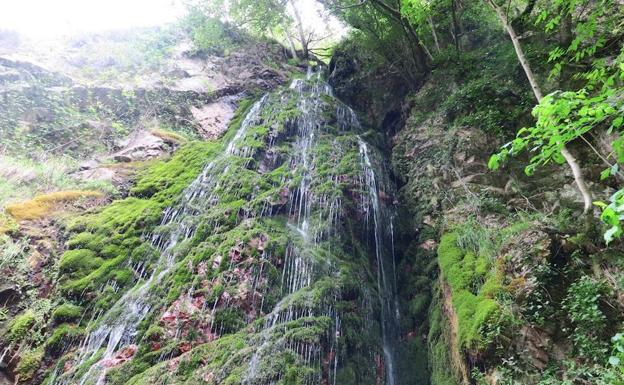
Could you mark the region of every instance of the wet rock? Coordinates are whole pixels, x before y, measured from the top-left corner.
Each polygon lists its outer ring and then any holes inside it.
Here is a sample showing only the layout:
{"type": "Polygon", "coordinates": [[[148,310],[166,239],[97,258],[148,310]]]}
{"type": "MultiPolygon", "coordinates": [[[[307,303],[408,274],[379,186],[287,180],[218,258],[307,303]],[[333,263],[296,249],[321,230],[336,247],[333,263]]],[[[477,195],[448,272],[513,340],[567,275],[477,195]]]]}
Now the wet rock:
{"type": "Polygon", "coordinates": [[[126,155],[113,155],[113,159],[118,162],[131,162],[132,160],[132,158],[130,156],[126,155]]]}
{"type": "Polygon", "coordinates": [[[89,160],[85,162],[84,162],[79,165],[79,169],[80,171],[89,170],[93,169],[97,167],[99,163],[95,160],[89,160]]]}
{"type": "Polygon", "coordinates": [[[10,284],[0,285],[0,303],[4,306],[10,306],[20,301],[21,294],[17,286],[10,284]]]}
{"type": "Polygon", "coordinates": [[[109,368],[113,367],[118,366],[130,360],[135,354],[137,350],[137,346],[133,344],[128,346],[127,346],[120,350],[113,358],[101,361],[101,365],[104,367],[109,368]]]}

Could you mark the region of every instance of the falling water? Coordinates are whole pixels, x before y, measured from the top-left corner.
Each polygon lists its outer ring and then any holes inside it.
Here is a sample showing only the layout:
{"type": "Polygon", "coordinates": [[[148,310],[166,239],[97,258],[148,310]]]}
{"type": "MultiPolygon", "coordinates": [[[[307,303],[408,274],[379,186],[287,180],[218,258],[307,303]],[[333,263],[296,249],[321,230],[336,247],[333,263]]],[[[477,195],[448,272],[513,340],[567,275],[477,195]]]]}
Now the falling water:
{"type": "MultiPolygon", "coordinates": [[[[313,283],[316,263],[313,257],[313,249],[331,234],[331,229],[337,224],[341,205],[339,198],[330,200],[325,196],[318,196],[312,189],[315,176],[314,171],[317,161],[313,150],[318,136],[324,128],[324,120],[322,115],[323,95],[334,96],[331,87],[320,78],[320,73],[308,72],[307,79],[296,79],[289,88],[297,93],[297,109],[299,113],[294,123],[295,129],[292,156],[290,160],[290,168],[298,170],[300,178],[297,188],[290,192],[288,208],[289,226],[300,238],[300,242],[290,245],[286,250],[284,265],[282,269],[282,292],[285,296],[266,317],[264,326],[258,339],[258,346],[250,361],[243,383],[247,385],[261,383],[258,366],[262,357],[270,356],[275,348],[271,337],[281,332],[286,323],[304,317],[327,315],[334,321],[328,337],[334,353],[330,375],[333,379],[332,383],[336,385],[336,375],[339,359],[336,350],[336,339],[340,332],[340,317],[331,307],[323,310],[314,309],[312,304],[306,306],[293,308],[288,302],[291,294],[304,290],[313,283]]],[[[359,129],[359,124],[354,112],[344,105],[339,105],[336,111],[337,123],[340,130],[359,129]]],[[[290,346],[291,349],[303,356],[304,361],[310,364],[321,362],[321,346],[290,346]]],[[[332,175],[329,179],[337,185],[339,175],[332,175]]],[[[310,385],[320,383],[320,379],[310,385]]]]}
{"type": "Polygon", "coordinates": [[[200,209],[216,203],[212,192],[219,175],[227,168],[227,157],[241,154],[248,155],[249,149],[236,147],[251,126],[257,123],[260,111],[266,100],[266,95],[253,106],[223,153],[204,167],[202,172],[185,191],[177,205],[165,209],[159,227],[149,238],[152,245],[157,248],[160,254],[152,273],[145,281],[139,280],[135,287],[127,292],[106,312],[96,321],[99,326],[90,332],[81,346],[79,367],[98,355],[101,348],[105,346],[105,350],[98,362],[92,365],[78,381],[70,377],[54,383],[63,384],[77,383],[81,385],[93,380],[97,384],[103,383],[105,372],[103,363],[114,356],[115,351],[120,347],[134,343],[139,323],[145,318],[154,304],[159,299],[152,290],[172,268],[177,257],[176,246],[182,242],[192,237],[197,227],[197,221],[192,219],[200,213],[200,209]]]}
{"type": "Polygon", "coordinates": [[[387,220],[382,213],[380,205],[378,184],[370,158],[368,146],[362,139],[358,138],[361,161],[363,172],[363,181],[368,193],[368,197],[363,203],[368,217],[372,216],[375,253],[377,265],[377,282],[381,312],[382,345],[386,370],[387,385],[396,385],[396,370],[395,365],[396,353],[394,349],[398,342],[397,330],[399,326],[398,317],[398,309],[396,301],[396,288],[394,266],[393,241],[391,237],[391,250],[390,257],[392,264],[392,272],[388,266],[388,257],[384,248],[384,228],[390,228],[390,237],[393,236],[392,220],[387,220]]]}
{"type": "MultiPolygon", "coordinates": [[[[340,220],[342,203],[340,196],[318,194],[314,190],[317,163],[315,146],[327,123],[323,116],[324,96],[332,96],[332,88],[321,79],[319,73],[309,72],[307,78],[293,81],[289,91],[295,95],[298,114],[289,124],[294,127],[290,168],[296,171],[298,184],[288,192],[287,216],[294,240],[286,248],[281,280],[283,298],[265,317],[264,325],[255,340],[256,348],[250,360],[243,383],[253,385],[260,383],[258,369],[260,360],[272,356],[276,349],[292,349],[310,367],[318,366],[320,374],[322,349],[328,349],[334,353],[329,372],[330,383],[336,384],[337,371],[340,359],[336,353],[341,325],[340,316],[331,305],[331,298],[321,306],[310,302],[294,301],[295,293],[305,292],[313,285],[320,265],[327,262],[315,260],[315,248],[328,239],[340,220]],[[333,321],[326,340],[329,345],[292,343],[272,336],[283,334],[287,323],[303,318],[325,316],[333,321]]],[[[105,361],[113,357],[118,349],[136,342],[137,329],[139,324],[160,300],[154,290],[172,270],[178,257],[176,246],[194,236],[199,223],[197,219],[209,209],[219,203],[215,190],[219,188],[220,178],[231,166],[232,157],[250,158],[254,149],[244,146],[244,139],[250,128],[261,123],[263,110],[267,103],[267,95],[255,103],[222,154],[206,165],[199,176],[190,184],[177,203],[164,211],[160,224],[152,234],[145,236],[160,253],[150,276],[145,276],[146,265],[135,265],[139,278],[134,288],[127,292],[107,311],[94,321],[95,327],[81,345],[78,367],[97,359],[79,379],[64,375],[53,378],[50,383],[57,385],[95,383],[104,383],[105,361]]],[[[377,181],[366,143],[358,138],[362,172],[361,183],[368,190],[362,205],[371,223],[377,266],[377,282],[381,311],[382,344],[388,385],[396,385],[394,344],[398,341],[398,314],[396,305],[394,268],[388,265],[390,257],[384,247],[384,229],[393,228],[381,211],[377,181]]],[[[336,126],[341,132],[360,131],[360,125],[355,113],[349,108],[339,103],[336,112],[336,126]]],[[[339,185],[339,175],[330,175],[327,180],[335,186],[339,185]]],[[[337,153],[346,152],[339,143],[335,142],[337,153]]],[[[270,216],[271,210],[260,212],[270,216]]]]}

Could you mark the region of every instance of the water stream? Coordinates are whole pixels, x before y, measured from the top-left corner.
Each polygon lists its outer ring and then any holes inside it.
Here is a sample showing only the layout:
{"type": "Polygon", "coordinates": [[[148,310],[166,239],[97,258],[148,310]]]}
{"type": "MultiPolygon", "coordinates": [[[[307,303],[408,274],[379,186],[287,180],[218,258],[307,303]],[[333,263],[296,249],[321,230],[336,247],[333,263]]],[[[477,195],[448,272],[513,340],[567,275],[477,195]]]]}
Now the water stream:
{"type": "MultiPolygon", "coordinates": [[[[319,260],[315,253],[316,248],[331,237],[341,220],[342,210],[341,194],[320,194],[313,189],[318,161],[315,148],[319,136],[329,130],[323,116],[324,97],[334,98],[331,87],[321,79],[320,73],[309,72],[307,78],[293,81],[289,90],[296,95],[297,116],[289,123],[294,129],[289,133],[292,149],[288,162],[292,170],[297,170],[297,185],[288,192],[286,216],[293,240],[287,247],[281,274],[281,286],[282,298],[265,317],[263,326],[255,338],[256,346],[243,379],[245,385],[267,384],[258,368],[261,360],[274,354],[281,349],[289,349],[298,353],[303,362],[322,373],[323,357],[329,357],[324,381],[336,385],[337,372],[341,359],[336,352],[341,328],[341,316],[330,303],[336,299],[329,298],[324,306],[303,301],[296,294],[306,291],[316,280],[322,269],[332,271],[327,261],[319,260]],[[319,343],[293,344],[280,337],[285,331],[286,323],[305,318],[310,319],[321,316],[332,319],[325,345],[319,343]]],[[[160,224],[153,233],[144,235],[159,252],[159,257],[149,275],[145,273],[145,266],[136,266],[135,271],[139,277],[135,286],[127,292],[106,312],[93,320],[92,329],[80,347],[77,367],[88,365],[88,370],[79,376],[69,374],[51,380],[52,385],[87,384],[105,384],[106,361],[114,357],[119,348],[136,343],[138,326],[160,300],[155,289],[172,270],[179,257],[176,246],[193,237],[200,223],[201,216],[218,203],[219,198],[215,193],[222,175],[231,167],[233,157],[251,159],[254,149],[241,145],[251,127],[260,123],[269,95],[265,95],[253,105],[239,128],[220,155],[206,165],[201,173],[186,189],[177,203],[164,211],[160,224]]],[[[339,131],[353,136],[349,145],[336,143],[336,154],[345,153],[354,148],[359,151],[360,169],[359,182],[363,191],[360,204],[362,212],[366,213],[367,232],[373,236],[369,246],[374,248],[376,267],[385,381],[386,385],[396,385],[395,347],[398,343],[398,314],[396,294],[392,216],[384,214],[384,208],[380,200],[379,185],[369,146],[360,138],[354,136],[362,129],[355,113],[342,103],[336,102],[335,125],[339,131]]],[[[340,175],[331,172],[326,182],[339,187],[340,175]]],[[[313,375],[306,380],[306,384],[320,384],[323,379],[313,375]]],[[[272,209],[263,208],[259,215],[272,216],[272,209]]]]}
{"type": "Polygon", "coordinates": [[[396,385],[396,353],[395,349],[398,344],[399,316],[396,295],[396,285],[394,259],[394,247],[392,218],[384,214],[380,205],[379,188],[375,172],[370,158],[368,144],[359,138],[359,147],[363,173],[363,180],[368,192],[368,200],[363,202],[366,207],[368,223],[372,216],[372,230],[374,237],[374,245],[377,268],[377,280],[378,292],[381,309],[380,317],[382,337],[382,345],[386,370],[387,385],[396,385]],[[390,229],[391,253],[388,255],[384,241],[387,237],[384,233],[384,229],[390,229]]]}
{"type": "Polygon", "coordinates": [[[237,145],[250,127],[257,123],[261,109],[267,98],[266,95],[253,105],[243,122],[223,153],[206,165],[201,173],[184,192],[176,205],[165,209],[159,227],[149,237],[151,243],[159,252],[159,257],[155,264],[153,271],[147,278],[141,277],[135,286],[127,292],[106,312],[96,320],[97,326],[88,334],[80,348],[78,367],[99,356],[98,360],[78,379],[71,376],[50,383],[61,385],[70,384],[103,383],[105,372],[105,362],[113,357],[118,348],[135,342],[138,324],[147,316],[153,305],[159,299],[151,289],[158,285],[173,267],[177,257],[176,246],[182,242],[192,237],[199,223],[193,219],[216,202],[212,193],[219,175],[227,168],[227,158],[242,151],[237,145]],[[100,356],[101,347],[106,348],[100,356]]]}

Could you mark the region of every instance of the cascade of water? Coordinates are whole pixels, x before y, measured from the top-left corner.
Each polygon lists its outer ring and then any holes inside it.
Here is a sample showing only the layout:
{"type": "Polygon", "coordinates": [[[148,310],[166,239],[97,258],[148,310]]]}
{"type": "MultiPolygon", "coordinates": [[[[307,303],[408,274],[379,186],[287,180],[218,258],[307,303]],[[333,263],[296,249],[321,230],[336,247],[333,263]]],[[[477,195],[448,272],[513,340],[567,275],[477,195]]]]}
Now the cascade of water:
{"type": "MultiPolygon", "coordinates": [[[[267,98],[267,94],[252,107],[236,133],[222,154],[205,166],[202,172],[188,187],[177,204],[165,209],[158,230],[149,236],[151,244],[160,251],[160,255],[149,278],[141,281],[142,272],[136,285],[122,296],[115,304],[96,321],[98,326],[88,334],[81,346],[79,366],[94,358],[106,343],[106,348],[97,363],[93,364],[77,382],[81,385],[93,380],[97,383],[101,383],[105,374],[103,362],[111,358],[118,347],[134,343],[138,324],[146,317],[157,298],[151,293],[151,289],[160,282],[173,266],[177,256],[175,246],[192,237],[198,225],[192,218],[198,214],[201,207],[215,203],[212,194],[218,176],[227,169],[227,157],[232,155],[249,156],[248,148],[238,146],[248,129],[258,121],[260,111],[267,98]]],[[[52,383],[62,385],[72,383],[76,380],[70,377],[52,383]]]]}
{"type": "MultiPolygon", "coordinates": [[[[251,359],[243,383],[248,385],[260,383],[258,368],[261,358],[270,355],[276,344],[274,336],[285,323],[304,317],[318,316],[318,309],[305,305],[298,311],[289,306],[284,309],[288,296],[312,285],[315,269],[315,263],[312,256],[314,248],[331,234],[331,229],[339,220],[341,203],[339,198],[320,195],[313,191],[314,173],[318,161],[315,157],[314,148],[324,123],[322,112],[323,102],[322,95],[333,96],[331,87],[320,79],[320,73],[309,72],[306,80],[300,79],[294,80],[290,87],[297,95],[297,108],[299,113],[295,121],[291,122],[295,129],[292,155],[290,159],[290,165],[293,170],[298,170],[299,182],[296,189],[289,192],[288,215],[290,219],[289,227],[300,236],[301,241],[287,247],[282,270],[282,292],[285,296],[266,317],[265,324],[258,341],[259,345],[251,359]]],[[[285,347],[297,352],[303,360],[312,366],[318,365],[321,370],[321,346],[306,344],[294,344],[287,342],[285,347]]],[[[340,319],[334,310],[325,310],[335,322],[328,338],[333,359],[329,366],[333,366],[329,374],[335,385],[338,360],[336,344],[340,328],[340,319]]],[[[336,112],[338,127],[344,131],[350,128],[360,128],[354,112],[346,106],[340,105],[336,112]]],[[[333,175],[328,178],[333,184],[338,185],[338,175],[333,175]]],[[[320,382],[320,378],[311,384],[320,382]]]]}
{"type": "MultiPolygon", "coordinates": [[[[298,114],[292,124],[294,128],[290,166],[297,171],[297,186],[287,193],[289,225],[298,236],[286,249],[282,271],[282,299],[265,318],[264,327],[257,337],[257,348],[251,359],[243,383],[251,385],[260,384],[258,367],[262,359],[274,353],[276,334],[284,333],[287,323],[301,318],[327,316],[333,320],[327,340],[328,344],[293,342],[278,338],[279,347],[291,349],[309,366],[321,369],[323,348],[334,354],[329,361],[328,382],[335,385],[339,360],[337,352],[341,325],[338,313],[328,305],[319,306],[312,301],[292,303],[290,294],[305,290],[313,284],[318,269],[314,255],[315,248],[328,239],[334,226],[340,221],[342,202],[339,194],[320,193],[314,190],[317,164],[315,146],[325,127],[323,96],[332,96],[332,88],[320,78],[320,73],[309,72],[307,78],[293,81],[290,87],[296,98],[298,114]]],[[[138,325],[149,313],[158,301],[154,289],[173,268],[178,257],[176,246],[194,236],[198,225],[198,217],[218,203],[219,176],[227,172],[233,157],[250,158],[255,150],[245,145],[244,139],[252,126],[261,124],[266,95],[251,108],[238,130],[220,155],[204,167],[201,173],[189,186],[175,205],[164,210],[160,224],[154,232],[145,236],[161,254],[151,270],[143,263],[132,267],[138,278],[135,287],[124,294],[110,309],[93,321],[96,325],[81,345],[78,368],[88,361],[95,361],[81,377],[55,376],[50,385],[103,383],[106,360],[112,358],[120,347],[135,343],[138,325]]],[[[394,269],[387,266],[388,259],[384,250],[384,230],[389,226],[381,212],[377,182],[366,143],[358,138],[362,172],[362,185],[366,187],[368,193],[363,203],[370,219],[374,236],[379,298],[381,305],[383,347],[388,385],[395,385],[395,353],[392,347],[399,337],[394,334],[398,327],[398,312],[396,304],[394,269]]],[[[336,126],[340,131],[359,130],[360,125],[354,111],[340,103],[336,112],[336,126]]],[[[327,182],[339,187],[340,175],[327,176],[327,182]]],[[[260,215],[271,215],[272,208],[262,207],[260,215]]],[[[217,305],[216,301],[207,305],[214,313],[217,305]]],[[[338,153],[342,150],[338,141],[334,141],[338,153]]]]}
{"type": "MultiPolygon", "coordinates": [[[[396,379],[395,365],[396,355],[394,349],[398,340],[397,332],[398,328],[398,310],[395,290],[394,256],[392,250],[392,271],[387,267],[388,261],[385,253],[383,241],[384,237],[383,230],[387,224],[381,211],[377,179],[370,159],[368,145],[359,137],[358,139],[363,175],[363,181],[368,193],[363,203],[368,217],[372,216],[375,253],[377,264],[377,281],[381,313],[382,345],[386,370],[387,385],[396,385],[396,379]]],[[[393,236],[392,220],[390,222],[390,235],[393,236]]],[[[393,240],[391,240],[393,249],[393,240]]]]}

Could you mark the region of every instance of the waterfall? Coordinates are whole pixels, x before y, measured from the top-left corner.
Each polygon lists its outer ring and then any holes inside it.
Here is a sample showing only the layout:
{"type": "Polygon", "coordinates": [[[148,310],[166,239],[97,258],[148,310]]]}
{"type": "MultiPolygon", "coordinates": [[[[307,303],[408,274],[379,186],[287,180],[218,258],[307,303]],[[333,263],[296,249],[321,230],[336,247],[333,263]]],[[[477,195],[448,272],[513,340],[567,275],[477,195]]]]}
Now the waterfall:
{"type": "MultiPolygon", "coordinates": [[[[328,234],[328,230],[332,228],[337,220],[337,213],[332,212],[321,220],[323,226],[311,228],[311,224],[315,210],[328,203],[326,197],[315,195],[311,188],[314,175],[315,157],[313,151],[318,136],[322,128],[321,108],[323,95],[333,96],[331,87],[321,79],[321,74],[308,71],[306,79],[295,79],[289,88],[297,95],[297,108],[299,115],[293,123],[296,128],[294,134],[293,150],[290,162],[290,167],[299,171],[300,183],[289,195],[288,211],[289,225],[300,238],[300,242],[287,248],[281,279],[282,292],[285,296],[266,317],[257,348],[250,360],[243,384],[248,385],[263,383],[259,378],[258,365],[261,357],[270,355],[275,347],[270,339],[273,334],[284,333],[280,328],[286,323],[299,319],[318,315],[311,306],[296,310],[290,302],[290,295],[303,290],[313,283],[316,262],[311,252],[328,234]]],[[[304,361],[310,363],[321,362],[320,347],[308,346],[295,346],[290,348],[298,352],[303,351],[304,361]]],[[[325,309],[325,314],[330,314],[334,321],[334,338],[340,326],[339,316],[331,309],[325,309]]],[[[353,114],[345,114],[342,106],[337,113],[341,124],[346,127],[344,118],[353,114]]],[[[338,362],[336,356],[333,363],[334,381],[338,362]]],[[[333,200],[329,205],[331,210],[341,204],[333,200]]]]}
{"type": "MultiPolygon", "coordinates": [[[[377,292],[380,308],[381,350],[378,341],[374,341],[374,352],[382,350],[386,385],[396,385],[395,346],[398,342],[398,309],[396,301],[393,231],[391,216],[384,214],[379,192],[379,184],[369,147],[357,134],[362,130],[354,111],[336,100],[330,86],[322,80],[320,73],[310,71],[305,79],[294,80],[289,88],[278,94],[267,94],[254,104],[237,130],[218,156],[209,162],[185,190],[175,204],[164,210],[159,226],[144,237],[160,254],[149,270],[143,263],[133,267],[138,276],[135,286],[124,294],[110,309],[92,320],[90,332],[79,348],[77,371],[59,375],[59,367],[49,383],[54,385],[83,384],[104,384],[108,361],[123,347],[138,343],[139,324],[154,311],[160,299],[155,289],[166,282],[175,271],[177,262],[183,258],[178,247],[195,236],[199,225],[214,229],[218,224],[210,222],[208,213],[219,204],[223,190],[236,190],[236,186],[223,176],[238,170],[265,173],[276,165],[258,165],[273,148],[286,143],[288,148],[282,161],[291,170],[281,177],[280,184],[287,187],[282,205],[275,209],[264,202],[245,212],[245,220],[280,215],[284,220],[288,236],[280,262],[281,276],[276,277],[279,297],[249,338],[254,351],[247,359],[242,382],[246,385],[262,385],[277,383],[280,378],[270,377],[260,368],[273,364],[274,357],[285,351],[294,353],[296,364],[308,368],[303,383],[313,385],[324,383],[338,385],[338,371],[345,357],[340,357],[343,320],[341,310],[334,305],[340,301],[339,289],[332,289],[319,298],[315,284],[323,279],[338,280],[340,274],[331,251],[344,235],[340,232],[348,214],[343,205],[360,204],[359,211],[365,214],[367,231],[372,237],[368,250],[375,255],[377,292]],[[322,322],[324,336],[317,339],[289,340],[286,336],[298,321],[304,325],[322,322]],[[268,117],[280,112],[273,109],[275,103],[292,103],[297,114],[266,130],[268,117]],[[353,159],[343,171],[336,168],[343,157],[353,159]],[[319,145],[331,148],[331,154],[319,153],[319,145]]],[[[264,263],[270,259],[263,251],[257,275],[262,275],[264,263]]],[[[370,297],[365,289],[365,312],[372,312],[370,297]]],[[[219,297],[206,309],[214,314],[219,297]]],[[[366,313],[363,318],[372,320],[374,315],[366,313]]],[[[259,310],[262,316],[265,296],[259,310]]],[[[362,331],[374,324],[367,322],[362,331]]],[[[251,195],[254,199],[260,193],[255,191],[251,195]]],[[[252,322],[255,315],[245,319],[252,322]]]]}
{"type": "Polygon", "coordinates": [[[106,312],[96,321],[98,326],[88,334],[81,346],[79,366],[96,357],[101,348],[105,345],[105,351],[96,363],[92,365],[77,382],[71,376],[54,383],[61,385],[76,383],[82,385],[94,380],[96,384],[102,383],[105,372],[104,362],[111,358],[119,347],[134,343],[138,325],[148,314],[157,298],[150,290],[161,282],[164,276],[170,272],[177,256],[175,249],[176,245],[192,237],[198,224],[192,219],[200,213],[199,207],[205,209],[215,202],[215,197],[211,195],[219,176],[228,167],[227,158],[233,155],[248,154],[248,149],[236,147],[250,127],[257,123],[261,109],[267,98],[266,94],[254,104],[234,136],[222,153],[206,165],[199,176],[186,188],[177,204],[165,209],[158,228],[154,233],[148,236],[152,245],[159,251],[160,255],[150,276],[145,281],[139,280],[135,286],[127,292],[106,312]]]}
{"type": "Polygon", "coordinates": [[[359,148],[363,174],[363,182],[369,196],[363,202],[367,215],[367,223],[372,215],[372,230],[374,237],[374,244],[377,267],[377,282],[381,313],[382,345],[386,370],[387,385],[396,385],[396,369],[395,365],[396,357],[395,347],[398,343],[399,315],[397,303],[394,258],[393,224],[382,212],[380,205],[379,190],[375,172],[370,159],[368,146],[362,139],[358,137],[359,148]],[[392,265],[392,270],[389,269],[389,263],[384,244],[384,229],[390,229],[391,253],[389,254],[392,265]]]}

